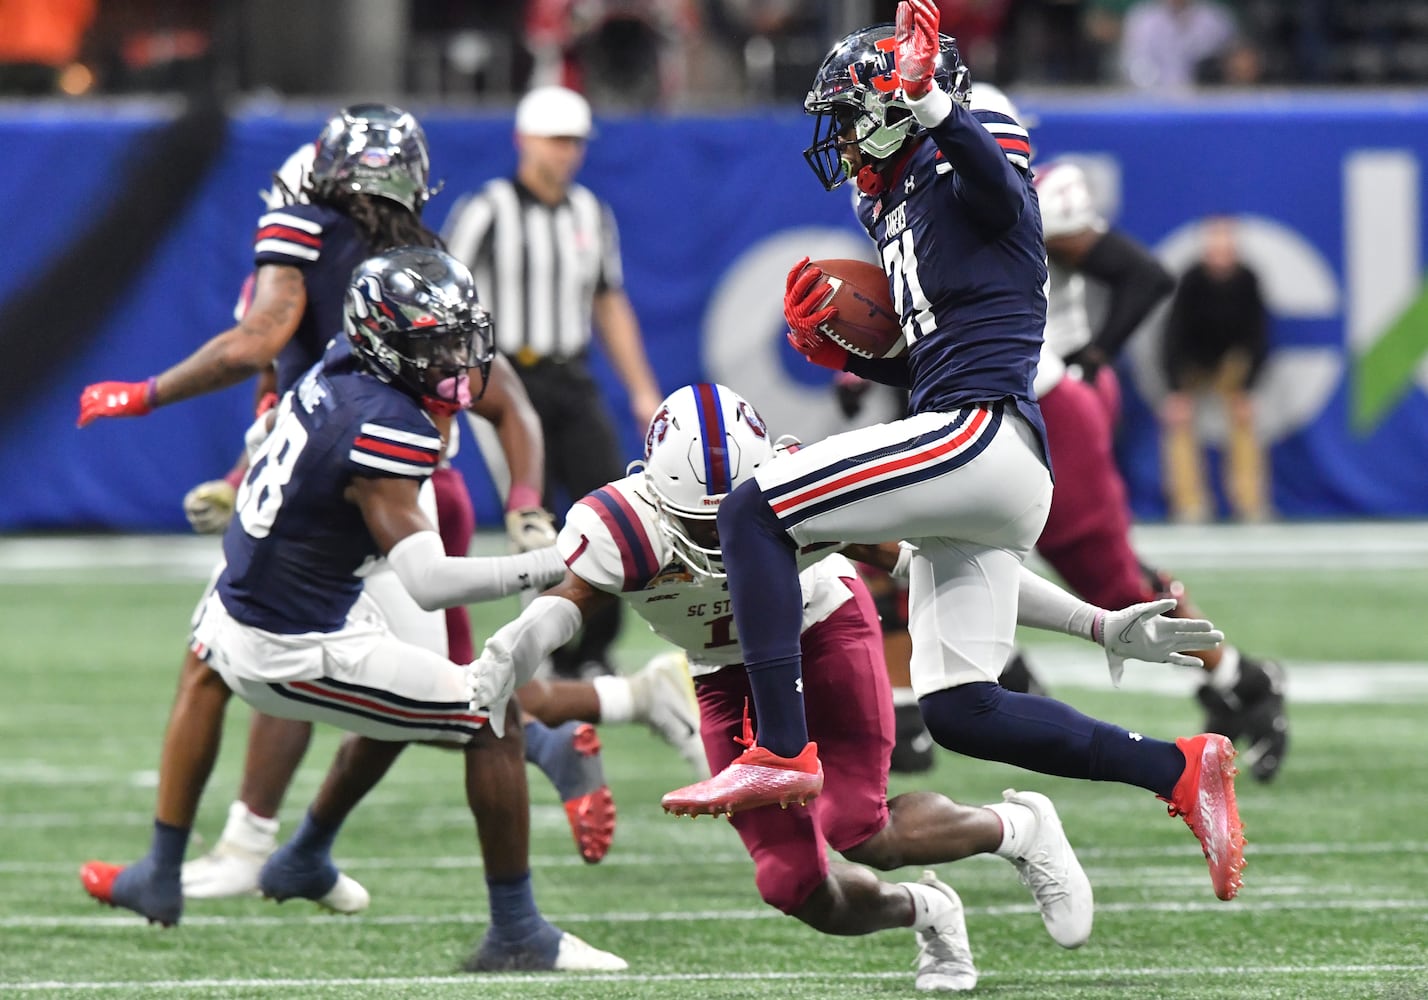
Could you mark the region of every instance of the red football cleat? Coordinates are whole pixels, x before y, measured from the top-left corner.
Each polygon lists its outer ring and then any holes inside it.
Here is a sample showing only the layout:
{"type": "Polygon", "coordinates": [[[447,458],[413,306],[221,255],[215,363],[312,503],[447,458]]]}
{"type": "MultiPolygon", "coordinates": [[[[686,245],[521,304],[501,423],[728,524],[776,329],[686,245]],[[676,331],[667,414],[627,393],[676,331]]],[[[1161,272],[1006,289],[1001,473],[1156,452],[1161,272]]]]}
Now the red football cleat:
{"type": "Polygon", "coordinates": [[[1169,799],[1169,815],[1182,817],[1200,842],[1208,864],[1215,893],[1220,900],[1232,900],[1243,885],[1242,873],[1245,863],[1243,826],[1238,813],[1234,785],[1236,752],[1228,738],[1213,733],[1178,739],[1176,744],[1186,758],[1186,766],[1169,799]]]}
{"type": "Polygon", "coordinates": [[[79,876],[86,892],[99,902],[112,906],[116,905],[112,898],[113,883],[118,874],[123,870],[123,866],[97,861],[90,861],[83,864],[79,871],[79,876]]]}
{"type": "Polygon", "coordinates": [[[564,801],[564,807],[580,855],[588,863],[597,863],[605,857],[611,847],[616,825],[616,808],[612,793],[605,781],[600,755],[601,746],[596,728],[589,723],[582,723],[574,731],[571,743],[574,753],[584,759],[582,767],[589,782],[599,784],[593,790],[564,801]]]}
{"type": "Polygon", "coordinates": [[[775,804],[785,807],[793,803],[803,805],[820,793],[824,783],[824,775],[815,742],[808,742],[795,758],[780,757],[754,744],[717,775],[666,794],[660,802],[667,813],[690,816],[730,814],[775,804]]]}

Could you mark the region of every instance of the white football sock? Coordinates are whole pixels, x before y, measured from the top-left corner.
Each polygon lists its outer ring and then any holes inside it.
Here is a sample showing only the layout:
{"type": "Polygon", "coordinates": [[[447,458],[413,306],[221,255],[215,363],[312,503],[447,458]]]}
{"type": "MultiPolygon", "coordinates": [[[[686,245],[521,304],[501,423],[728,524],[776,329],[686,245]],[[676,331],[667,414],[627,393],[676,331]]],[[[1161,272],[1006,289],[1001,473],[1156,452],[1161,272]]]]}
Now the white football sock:
{"type": "Polygon", "coordinates": [[[1034,838],[1039,826],[1037,815],[1030,807],[1014,802],[1001,802],[984,807],[997,814],[1001,821],[1003,830],[1002,841],[994,853],[998,856],[1009,859],[1021,858],[1034,838]]]}
{"type": "Polygon", "coordinates": [[[1222,648],[1220,662],[1214,670],[1209,672],[1208,682],[1211,687],[1223,693],[1230,693],[1240,678],[1240,653],[1237,648],[1227,643],[1222,648]]]}
{"type": "Polygon", "coordinates": [[[914,906],[914,918],[910,928],[916,932],[923,931],[937,923],[952,907],[951,901],[947,896],[930,886],[917,882],[902,882],[897,884],[909,893],[914,906]]]}
{"type": "Polygon", "coordinates": [[[894,707],[900,707],[908,705],[918,705],[918,699],[914,691],[911,687],[892,687],[892,699],[894,707]]]}
{"type": "MultiPolygon", "coordinates": [[[[592,681],[600,704],[600,722],[605,723],[627,723],[635,720],[637,712],[636,695],[630,680],[622,675],[595,676],[592,681]]],[[[643,706],[639,713],[641,717],[647,716],[649,708],[647,695],[643,706]]]]}
{"type": "Polygon", "coordinates": [[[235,800],[230,806],[228,816],[221,839],[244,849],[257,852],[272,851],[275,847],[279,822],[277,818],[266,818],[256,815],[240,800],[235,800]]]}

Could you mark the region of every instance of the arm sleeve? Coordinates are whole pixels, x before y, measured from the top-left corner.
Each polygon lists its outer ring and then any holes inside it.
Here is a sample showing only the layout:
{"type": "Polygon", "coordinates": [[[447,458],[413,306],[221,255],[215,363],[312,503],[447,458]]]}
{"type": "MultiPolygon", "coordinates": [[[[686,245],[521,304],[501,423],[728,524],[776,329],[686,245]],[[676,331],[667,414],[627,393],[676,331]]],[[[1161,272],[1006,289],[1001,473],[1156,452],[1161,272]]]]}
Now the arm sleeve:
{"type": "Polygon", "coordinates": [[[1027,179],[1011,164],[1012,149],[1004,146],[1012,137],[992,134],[992,128],[1015,129],[1020,132],[1016,154],[1024,164],[1030,154],[1026,131],[1005,115],[987,110],[970,111],[953,101],[949,95],[935,87],[925,97],[907,102],[919,123],[928,129],[932,139],[953,170],[953,182],[970,215],[984,228],[994,233],[1003,232],[1017,221],[1025,208],[1027,179]]]}
{"type": "Polygon", "coordinates": [[[439,535],[434,531],[421,531],[408,536],[391,549],[387,557],[399,580],[419,606],[428,611],[503,597],[524,590],[550,586],[562,579],[565,571],[564,563],[557,551],[549,547],[504,557],[452,557],[445,554],[439,535]]]}
{"type": "Polygon", "coordinates": [[[600,266],[596,284],[596,291],[601,292],[624,289],[623,268],[618,227],[614,214],[608,205],[601,203],[600,208],[601,231],[600,238],[600,266]]]}
{"type": "Polygon", "coordinates": [[[1102,610],[1079,599],[1023,566],[1020,572],[1018,624],[1079,637],[1094,641],[1093,627],[1102,610]]]}
{"type": "Polygon", "coordinates": [[[1117,230],[1111,228],[1093,245],[1081,263],[1083,273],[1107,285],[1110,293],[1106,315],[1091,341],[1109,358],[1114,359],[1132,334],[1155,306],[1174,290],[1174,279],[1146,248],[1117,230]]]}
{"type": "Polygon", "coordinates": [[[518,618],[502,627],[492,636],[492,640],[498,640],[509,650],[515,674],[515,684],[519,687],[531,680],[539,666],[549,654],[573,638],[583,622],[583,616],[575,603],[563,597],[546,594],[538,597],[527,606],[518,618]]]}
{"type": "Polygon", "coordinates": [[[905,355],[889,359],[875,359],[863,358],[849,353],[845,369],[863,378],[886,385],[903,389],[911,389],[911,376],[905,355]]]}

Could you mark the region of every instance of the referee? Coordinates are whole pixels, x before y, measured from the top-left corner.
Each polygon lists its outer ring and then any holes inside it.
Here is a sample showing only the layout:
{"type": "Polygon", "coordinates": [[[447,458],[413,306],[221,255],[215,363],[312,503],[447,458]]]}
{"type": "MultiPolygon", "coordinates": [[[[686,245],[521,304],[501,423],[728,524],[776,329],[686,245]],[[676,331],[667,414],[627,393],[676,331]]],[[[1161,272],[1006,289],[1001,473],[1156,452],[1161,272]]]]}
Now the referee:
{"type": "MultiPolygon", "coordinates": [[[[493,314],[497,347],[513,363],[541,420],[546,446],[546,497],[507,497],[507,510],[539,506],[558,512],[587,493],[621,477],[624,468],[611,415],[586,363],[593,331],[598,331],[607,357],[626,390],[633,418],[642,431],[663,399],[646,357],[638,323],[624,288],[617,227],[609,206],[575,181],[592,129],[590,106],[582,96],[564,87],[548,86],[531,90],[516,107],[515,136],[518,158],[515,177],[495,179],[453,206],[443,233],[450,252],[472,268],[482,300],[493,314]]],[[[569,677],[611,672],[607,651],[619,632],[619,602],[615,602],[609,617],[590,621],[575,648],[561,651],[554,660],[555,672],[569,677]]],[[[503,470],[492,469],[496,482],[504,482],[503,470]]],[[[500,456],[499,449],[482,448],[483,454],[500,456]]]]}

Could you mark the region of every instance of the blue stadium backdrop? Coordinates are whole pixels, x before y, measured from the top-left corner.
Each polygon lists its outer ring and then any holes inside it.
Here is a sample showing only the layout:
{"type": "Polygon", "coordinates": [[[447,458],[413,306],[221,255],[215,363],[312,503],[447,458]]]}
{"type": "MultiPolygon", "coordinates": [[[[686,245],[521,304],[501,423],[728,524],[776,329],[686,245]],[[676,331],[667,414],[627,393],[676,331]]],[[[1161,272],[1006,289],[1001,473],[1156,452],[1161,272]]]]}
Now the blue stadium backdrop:
{"type": "MultiPolygon", "coordinates": [[[[1202,103],[1027,101],[1038,157],[1074,155],[1086,166],[1106,213],[1180,269],[1194,256],[1197,222],[1214,212],[1240,216],[1246,254],[1264,278],[1274,315],[1272,362],[1260,390],[1262,430],[1272,446],[1275,506],[1288,518],[1428,515],[1428,305],[1422,286],[1425,217],[1420,164],[1428,160],[1428,96],[1248,96],[1202,103]]],[[[13,375],[32,391],[0,417],[0,531],[77,529],[183,530],[179,499],[191,484],[224,473],[237,451],[253,400],[248,386],[163,409],[148,417],[74,429],[79,388],[101,377],[138,380],[162,369],[229,324],[234,298],[249,268],[251,238],[270,171],[319,129],[325,109],[244,112],[230,120],[221,155],[171,225],[139,249],[118,238],[102,259],[142,265],[93,330],[57,346],[42,320],[0,333],[13,375]],[[63,360],[26,367],[26,344],[50,347],[63,360]]],[[[846,192],[824,193],[799,156],[811,133],[810,119],[782,110],[741,116],[601,120],[581,180],[611,202],[620,221],[628,286],[663,386],[706,377],[727,382],[754,400],[777,431],[815,437],[839,426],[825,373],[804,363],[782,343],[780,308],[784,271],[798,257],[868,256],[869,244],[853,224],[846,192]]],[[[8,244],[0,279],[0,310],[40,279],[107,203],[135,195],[116,186],[126,164],[167,120],[159,109],[27,111],[13,106],[0,112],[9,154],[0,160],[0,227],[8,244]]],[[[1119,451],[1139,516],[1163,515],[1153,403],[1163,390],[1156,368],[1156,318],[1151,319],[1121,364],[1127,403],[1119,451]]],[[[509,119],[426,114],[436,176],[446,182],[427,214],[439,226],[457,194],[514,166],[509,119]]],[[[472,446],[457,462],[472,480],[481,520],[497,525],[498,502],[472,446]]],[[[83,298],[101,274],[67,273],[64,294],[83,298]]],[[[599,363],[615,413],[628,423],[625,399],[599,363]]],[[[642,431],[627,426],[627,457],[635,458],[642,431]]],[[[1211,413],[1205,429],[1213,440],[1221,429],[1211,413]]]]}

